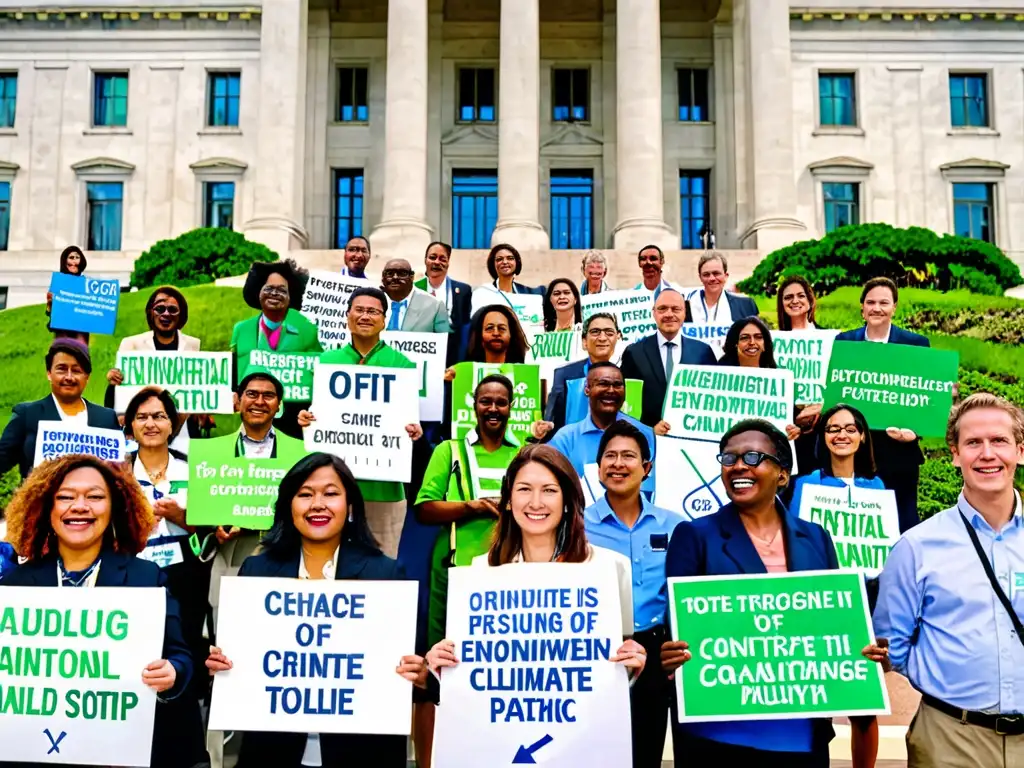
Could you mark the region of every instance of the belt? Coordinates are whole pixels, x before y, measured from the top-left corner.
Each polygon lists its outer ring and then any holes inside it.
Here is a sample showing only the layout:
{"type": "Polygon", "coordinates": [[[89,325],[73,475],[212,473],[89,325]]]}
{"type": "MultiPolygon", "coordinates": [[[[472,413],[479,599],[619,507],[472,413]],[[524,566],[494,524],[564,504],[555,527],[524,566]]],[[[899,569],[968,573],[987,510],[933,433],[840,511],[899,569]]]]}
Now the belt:
{"type": "Polygon", "coordinates": [[[965,710],[942,701],[928,694],[922,694],[922,701],[929,706],[963,723],[974,725],[995,731],[997,735],[1010,736],[1024,735],[1024,714],[994,714],[965,710]]]}

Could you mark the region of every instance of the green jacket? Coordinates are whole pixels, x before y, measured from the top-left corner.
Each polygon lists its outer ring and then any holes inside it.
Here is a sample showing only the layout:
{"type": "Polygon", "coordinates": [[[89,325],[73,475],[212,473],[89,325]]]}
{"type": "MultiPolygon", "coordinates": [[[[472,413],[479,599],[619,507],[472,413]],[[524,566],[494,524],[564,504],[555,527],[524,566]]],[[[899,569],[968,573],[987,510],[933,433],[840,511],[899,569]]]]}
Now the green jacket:
{"type": "Polygon", "coordinates": [[[243,370],[247,367],[249,354],[255,349],[285,353],[315,353],[323,351],[318,338],[318,327],[295,309],[289,309],[284,321],[282,334],[276,350],[271,350],[265,337],[260,333],[259,326],[260,313],[234,325],[229,349],[235,354],[235,369],[237,378],[241,378],[243,370]]]}

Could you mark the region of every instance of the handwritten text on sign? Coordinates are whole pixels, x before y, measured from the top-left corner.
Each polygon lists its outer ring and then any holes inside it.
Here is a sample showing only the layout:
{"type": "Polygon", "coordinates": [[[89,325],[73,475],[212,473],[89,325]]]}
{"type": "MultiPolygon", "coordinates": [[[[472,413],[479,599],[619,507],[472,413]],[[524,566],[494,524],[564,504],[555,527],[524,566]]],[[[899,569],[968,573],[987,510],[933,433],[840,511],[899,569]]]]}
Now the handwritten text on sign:
{"type": "Polygon", "coordinates": [[[419,386],[419,422],[439,422],[443,420],[444,402],[444,372],[446,367],[447,335],[427,332],[390,331],[382,333],[382,339],[390,346],[402,353],[417,366],[419,386]]]}
{"type": "Polygon", "coordinates": [[[252,369],[262,369],[274,375],[283,386],[285,402],[310,402],[312,397],[312,372],[320,353],[280,353],[261,350],[252,350],[249,354],[246,369],[239,374],[239,381],[252,369]]]}
{"type": "Polygon", "coordinates": [[[131,399],[141,388],[155,386],[168,390],[182,413],[217,413],[228,414],[234,412],[232,387],[232,356],[230,352],[128,352],[117,355],[117,367],[123,374],[123,383],[115,388],[115,408],[119,413],[123,413],[131,399]]]}
{"type": "Polygon", "coordinates": [[[122,461],[125,449],[125,436],[117,430],[74,425],[73,423],[58,421],[40,421],[38,425],[33,467],[47,460],[74,454],[86,454],[95,456],[105,461],[122,461]]]}
{"type": "Polygon", "coordinates": [[[406,431],[406,425],[419,423],[419,372],[415,369],[398,369],[356,365],[318,365],[314,371],[312,410],[318,420],[304,430],[305,447],[310,451],[324,451],[342,457],[357,479],[409,482],[411,475],[412,443],[406,431]]]}
{"type": "Polygon", "coordinates": [[[819,524],[831,534],[840,568],[855,571],[871,577],[877,576],[884,566],[889,553],[900,535],[897,506],[894,491],[851,487],[836,488],[817,485],[803,485],[799,513],[800,518],[819,524]]]}
{"type": "Polygon", "coordinates": [[[530,435],[530,425],[541,418],[541,386],[538,366],[523,364],[490,364],[463,362],[455,365],[456,377],[452,385],[452,431],[454,439],[461,439],[474,430],[477,424],[473,394],[478,383],[488,375],[499,374],[508,377],[514,388],[514,399],[511,406],[508,428],[524,443],[530,435]]]}
{"type": "Polygon", "coordinates": [[[442,673],[442,705],[438,708],[435,735],[436,764],[452,768],[472,768],[534,761],[519,759],[524,752],[536,752],[536,761],[559,768],[593,765],[630,765],[629,705],[628,684],[624,668],[609,661],[622,643],[622,624],[615,567],[610,564],[553,564],[543,563],[487,568],[478,564],[449,571],[448,636],[454,643],[459,665],[442,673]]]}
{"type": "Polygon", "coordinates": [[[810,330],[812,331],[775,331],[772,335],[774,357],[778,366],[791,371],[794,375],[795,402],[802,405],[819,404],[824,401],[824,392],[829,362],[836,331],[810,330]]]}
{"type": "Polygon", "coordinates": [[[333,349],[344,345],[348,340],[347,325],[348,296],[360,287],[371,287],[375,285],[369,281],[344,276],[326,271],[311,271],[302,298],[302,313],[318,326],[318,338],[324,349],[333,349]]]}
{"type": "Polygon", "coordinates": [[[619,290],[581,296],[581,305],[582,317],[584,321],[594,314],[601,313],[609,313],[615,317],[622,335],[622,345],[632,343],[656,331],[656,325],[652,317],[653,294],[645,291],[619,290]]]}
{"type": "Polygon", "coordinates": [[[67,763],[127,766],[150,766],[156,694],[141,682],[142,669],[162,655],[166,599],[164,589],[132,588],[72,589],[0,588],[0,736],[4,760],[34,763],[67,763]]]}
{"type": "Polygon", "coordinates": [[[210,729],[320,733],[409,734],[411,712],[411,684],[395,672],[403,655],[414,653],[418,583],[407,581],[313,581],[290,578],[251,578],[225,577],[221,583],[218,643],[233,663],[233,670],[215,675],[210,720],[210,729]]]}

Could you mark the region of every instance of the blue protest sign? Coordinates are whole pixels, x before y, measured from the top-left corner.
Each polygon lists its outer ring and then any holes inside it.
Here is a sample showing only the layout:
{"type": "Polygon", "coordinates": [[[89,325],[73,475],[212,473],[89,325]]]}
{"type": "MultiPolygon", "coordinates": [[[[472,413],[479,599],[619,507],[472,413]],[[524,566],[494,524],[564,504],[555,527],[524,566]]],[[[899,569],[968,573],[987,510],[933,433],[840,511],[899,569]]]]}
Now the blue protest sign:
{"type": "Polygon", "coordinates": [[[120,282],[116,279],[101,279],[53,272],[50,285],[50,292],[53,296],[50,326],[54,329],[100,334],[112,335],[115,329],[120,292],[120,282]]]}

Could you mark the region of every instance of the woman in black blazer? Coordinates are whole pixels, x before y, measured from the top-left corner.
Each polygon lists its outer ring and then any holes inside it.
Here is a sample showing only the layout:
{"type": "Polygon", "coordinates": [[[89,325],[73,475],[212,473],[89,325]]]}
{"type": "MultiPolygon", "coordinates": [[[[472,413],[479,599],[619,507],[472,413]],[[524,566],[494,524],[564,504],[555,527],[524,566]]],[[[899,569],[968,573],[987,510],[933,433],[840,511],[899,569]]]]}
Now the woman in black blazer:
{"type": "MultiPolygon", "coordinates": [[[[144,547],[155,520],[143,492],[126,466],[106,463],[92,456],[72,455],[44,463],[32,472],[6,509],[7,539],[27,561],[3,576],[0,586],[69,587],[164,587],[167,579],[156,564],[135,557],[144,547]]],[[[187,688],[194,667],[183,635],[178,603],[166,592],[166,612],[162,658],[151,663],[141,672],[143,681],[157,693],[161,702],[173,701],[187,688]]],[[[190,747],[193,740],[182,737],[172,708],[157,704],[151,759],[152,768],[190,768],[205,761],[205,756],[195,754],[190,747]]]]}
{"type": "MultiPolygon", "coordinates": [[[[246,559],[238,575],[242,577],[375,580],[405,579],[404,573],[396,561],[381,553],[368,527],[362,495],[352,474],[342,459],[321,452],[302,458],[281,480],[272,528],[262,540],[262,550],[246,559]]],[[[406,737],[390,735],[244,732],[237,768],[300,768],[308,746],[319,752],[322,768],[406,768],[406,737]]],[[[422,656],[403,656],[395,672],[422,688],[426,687],[427,672],[422,656]]],[[[220,648],[213,647],[205,665],[214,673],[231,669],[233,664],[220,648]]]]}

